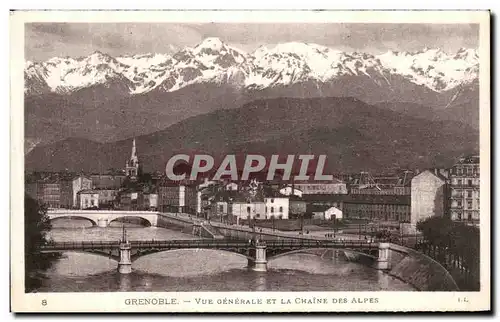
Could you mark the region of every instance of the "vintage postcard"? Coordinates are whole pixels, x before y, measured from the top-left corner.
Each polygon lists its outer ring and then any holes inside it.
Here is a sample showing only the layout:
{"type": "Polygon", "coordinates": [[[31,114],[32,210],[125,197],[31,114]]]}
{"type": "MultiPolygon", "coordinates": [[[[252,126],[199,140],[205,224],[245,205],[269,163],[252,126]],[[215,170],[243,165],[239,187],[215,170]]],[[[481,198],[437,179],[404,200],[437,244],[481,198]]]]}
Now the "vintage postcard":
{"type": "Polygon", "coordinates": [[[15,312],[361,312],[408,311],[490,311],[490,16],[488,11],[40,11],[11,11],[11,39],[11,310],[15,312]]]}

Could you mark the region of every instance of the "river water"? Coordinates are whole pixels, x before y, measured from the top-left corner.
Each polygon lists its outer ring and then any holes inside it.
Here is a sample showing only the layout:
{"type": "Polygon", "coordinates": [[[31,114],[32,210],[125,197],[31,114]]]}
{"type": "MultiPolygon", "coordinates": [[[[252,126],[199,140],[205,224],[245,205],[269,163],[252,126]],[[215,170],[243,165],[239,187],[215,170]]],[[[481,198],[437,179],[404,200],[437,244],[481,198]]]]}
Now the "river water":
{"type": "MultiPolygon", "coordinates": [[[[412,291],[414,288],[384,273],[363,265],[349,262],[341,258],[324,258],[309,254],[293,254],[277,258],[268,262],[268,271],[264,273],[247,270],[247,259],[239,255],[223,251],[222,250],[176,250],[147,255],[133,262],[133,272],[127,275],[119,274],[117,270],[117,262],[102,256],[84,253],[67,252],[47,271],[38,292],[166,291],[322,291],[412,291]]],[[[72,219],[59,219],[53,222],[53,228],[48,235],[56,241],[95,240],[119,240],[122,233],[122,223],[113,223],[107,228],[90,227],[89,222],[72,219]]],[[[197,237],[179,231],[154,227],[145,227],[126,223],[128,240],[139,240],[194,239],[197,237]]]]}

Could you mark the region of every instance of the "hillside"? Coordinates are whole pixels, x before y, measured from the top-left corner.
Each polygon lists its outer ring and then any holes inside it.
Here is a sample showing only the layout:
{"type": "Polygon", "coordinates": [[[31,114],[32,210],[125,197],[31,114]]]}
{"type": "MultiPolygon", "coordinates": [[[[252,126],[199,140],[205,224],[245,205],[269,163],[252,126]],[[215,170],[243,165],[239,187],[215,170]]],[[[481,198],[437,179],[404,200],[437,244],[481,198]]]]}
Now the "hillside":
{"type": "MultiPolygon", "coordinates": [[[[204,114],[220,109],[237,108],[254,100],[285,97],[309,98],[320,97],[355,97],[370,104],[385,102],[407,102],[427,106],[438,114],[443,109],[452,110],[457,106],[477,107],[479,98],[478,85],[479,61],[477,50],[463,48],[453,53],[427,48],[412,52],[389,52],[378,55],[361,52],[349,52],[310,43],[292,42],[261,46],[249,54],[237,49],[216,38],[208,38],[192,47],[186,47],[173,54],[151,53],[113,57],[103,52],[95,52],[85,57],[55,57],[43,62],[27,61],[24,67],[25,72],[26,152],[38,144],[46,144],[70,137],[80,137],[100,142],[107,142],[155,132],[192,116],[204,114]]],[[[466,115],[455,120],[453,111],[444,117],[476,126],[466,115]]]]}
{"type": "MultiPolygon", "coordinates": [[[[423,167],[449,165],[460,155],[477,151],[479,137],[477,131],[462,123],[451,121],[433,121],[366,104],[358,99],[329,97],[312,99],[282,98],[258,100],[248,103],[237,109],[224,109],[188,118],[160,131],[137,137],[138,153],[146,171],[163,170],[168,158],[177,153],[208,153],[219,159],[230,153],[241,155],[252,153],[269,154],[326,154],[328,158],[328,170],[338,172],[367,170],[372,171],[382,171],[404,167],[423,167]]],[[[131,139],[105,143],[70,138],[49,145],[35,147],[26,157],[26,169],[60,170],[66,168],[78,171],[103,171],[109,168],[122,168],[130,153],[131,139]]]]}

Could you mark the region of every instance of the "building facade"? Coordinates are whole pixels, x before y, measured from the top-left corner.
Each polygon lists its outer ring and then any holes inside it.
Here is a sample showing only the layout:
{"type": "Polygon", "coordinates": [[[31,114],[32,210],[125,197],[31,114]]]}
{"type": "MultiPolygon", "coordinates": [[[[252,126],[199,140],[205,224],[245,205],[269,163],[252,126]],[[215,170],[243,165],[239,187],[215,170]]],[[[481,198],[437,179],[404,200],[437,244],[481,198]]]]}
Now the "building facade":
{"type": "Polygon", "coordinates": [[[447,179],[439,170],[429,171],[431,170],[426,170],[413,177],[411,184],[411,227],[415,229],[417,223],[430,217],[437,216],[448,216],[447,211],[448,213],[448,192],[447,179]]]}
{"type": "Polygon", "coordinates": [[[73,179],[71,183],[72,195],[72,203],[73,207],[77,207],[78,206],[77,197],[77,193],[83,190],[87,190],[92,189],[93,184],[91,179],[85,176],[81,175],[74,178],[73,179]]]}
{"type": "Polygon", "coordinates": [[[294,187],[302,192],[303,195],[312,194],[347,194],[347,184],[337,179],[332,180],[334,181],[326,182],[300,182],[294,183],[294,187]]]}
{"type": "Polygon", "coordinates": [[[116,206],[118,194],[118,190],[116,189],[96,189],[94,190],[98,191],[99,197],[99,204],[101,208],[113,209],[116,206]]]}
{"type": "Polygon", "coordinates": [[[338,209],[337,207],[323,206],[316,206],[315,209],[311,209],[313,219],[329,220],[338,219],[342,219],[342,210],[338,209]]]}
{"type": "Polygon", "coordinates": [[[302,197],[303,193],[300,189],[297,189],[297,188],[290,185],[284,187],[279,190],[280,194],[287,196],[293,196],[302,197]]]}
{"type": "Polygon", "coordinates": [[[79,209],[99,208],[99,192],[95,190],[82,190],[77,193],[77,201],[79,209]]]}
{"type": "Polygon", "coordinates": [[[480,219],[480,197],[479,193],[480,177],[479,156],[471,156],[462,159],[451,168],[449,173],[450,181],[450,218],[455,221],[464,221],[478,224],[480,219]]]}
{"type": "Polygon", "coordinates": [[[253,219],[257,220],[261,219],[266,219],[266,215],[265,210],[266,206],[265,202],[258,201],[254,202],[236,201],[228,204],[229,214],[233,216],[236,220],[243,219],[243,220],[248,219],[253,219]]]}
{"type": "Polygon", "coordinates": [[[410,207],[410,195],[371,195],[357,194],[345,196],[342,207],[343,218],[348,219],[363,219],[368,221],[409,223],[411,210],[410,207]]]}
{"type": "Polygon", "coordinates": [[[158,207],[159,211],[163,212],[167,212],[186,213],[195,214],[197,210],[197,192],[195,186],[181,185],[162,185],[158,187],[158,207]]]}
{"type": "Polygon", "coordinates": [[[126,176],[121,174],[93,174],[89,176],[91,181],[92,181],[92,189],[119,189],[123,184],[125,182],[126,176]]]}
{"type": "Polygon", "coordinates": [[[265,209],[265,219],[269,219],[273,218],[278,219],[289,219],[289,197],[264,197],[265,209]]]}
{"type": "Polygon", "coordinates": [[[307,207],[307,205],[305,201],[300,198],[292,196],[291,196],[289,200],[289,218],[298,218],[305,215],[307,207]]]}
{"type": "Polygon", "coordinates": [[[40,203],[43,204],[49,208],[61,208],[61,186],[59,182],[38,182],[32,183],[27,185],[27,189],[29,194],[40,203]]]}

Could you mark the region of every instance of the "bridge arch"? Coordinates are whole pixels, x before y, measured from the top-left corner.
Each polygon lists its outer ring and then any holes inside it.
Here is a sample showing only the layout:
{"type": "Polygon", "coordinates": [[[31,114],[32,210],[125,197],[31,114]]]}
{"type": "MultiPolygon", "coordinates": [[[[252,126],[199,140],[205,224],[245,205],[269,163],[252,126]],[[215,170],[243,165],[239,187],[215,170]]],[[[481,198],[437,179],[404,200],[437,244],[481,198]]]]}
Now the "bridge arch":
{"type": "Polygon", "coordinates": [[[86,250],[70,249],[72,250],[64,250],[59,252],[62,253],[75,253],[86,254],[95,255],[109,259],[110,259],[118,263],[120,259],[118,254],[108,254],[110,253],[104,251],[86,250]]]}
{"type": "Polygon", "coordinates": [[[98,225],[95,219],[93,218],[82,215],[59,215],[61,216],[56,216],[50,217],[49,215],[49,222],[51,222],[51,223],[60,219],[74,219],[85,220],[91,222],[93,226],[97,226],[98,225]]]}
{"type": "Polygon", "coordinates": [[[290,250],[267,257],[268,262],[283,257],[290,255],[297,254],[301,254],[299,253],[306,254],[315,255],[321,257],[329,251],[333,252],[337,251],[354,253],[364,257],[368,257],[375,260],[377,257],[366,253],[346,248],[334,248],[336,249],[321,247],[315,248],[306,248],[300,249],[290,250]],[[319,254],[322,250],[323,252],[321,255],[319,254]]]}
{"type": "Polygon", "coordinates": [[[113,222],[121,222],[119,221],[125,219],[124,223],[127,223],[127,219],[139,219],[141,220],[141,224],[147,223],[146,227],[154,226],[153,222],[148,218],[144,216],[138,215],[128,216],[130,215],[125,215],[121,216],[113,217],[113,218],[109,220],[108,225],[109,225],[113,222]]]}
{"type": "Polygon", "coordinates": [[[171,252],[177,252],[189,250],[206,250],[227,253],[229,253],[248,260],[253,260],[254,258],[245,254],[246,249],[239,251],[236,249],[225,249],[217,248],[219,249],[209,248],[205,248],[199,247],[201,248],[190,248],[168,249],[156,249],[150,250],[136,251],[131,257],[132,263],[139,259],[155,254],[171,252]]]}

